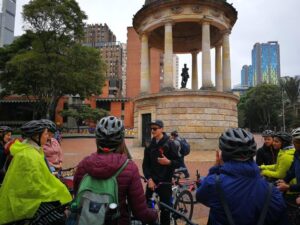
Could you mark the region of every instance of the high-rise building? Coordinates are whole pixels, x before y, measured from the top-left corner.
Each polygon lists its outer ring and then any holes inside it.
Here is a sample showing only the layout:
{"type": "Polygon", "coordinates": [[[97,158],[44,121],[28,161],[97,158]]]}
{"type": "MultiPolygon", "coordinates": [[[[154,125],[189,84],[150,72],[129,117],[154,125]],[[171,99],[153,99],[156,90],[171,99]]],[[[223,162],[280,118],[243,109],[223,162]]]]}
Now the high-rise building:
{"type": "Polygon", "coordinates": [[[245,65],[242,67],[241,74],[241,86],[253,87],[254,86],[253,83],[253,69],[252,65],[245,65]]]}
{"type": "Polygon", "coordinates": [[[83,45],[93,47],[99,48],[106,42],[116,42],[116,37],[110,29],[106,23],[103,24],[105,25],[99,24],[91,24],[87,25],[84,29],[84,37],[82,41],[83,45]]]}
{"type": "Polygon", "coordinates": [[[277,84],[280,77],[280,49],[279,45],[277,41],[269,41],[271,42],[263,43],[256,43],[253,48],[252,53],[253,78],[253,84],[255,85],[259,84],[263,82],[273,84],[277,84]]]}
{"type": "Polygon", "coordinates": [[[0,0],[0,47],[11,44],[13,42],[14,38],[15,17],[16,9],[16,0],[0,0]]]}

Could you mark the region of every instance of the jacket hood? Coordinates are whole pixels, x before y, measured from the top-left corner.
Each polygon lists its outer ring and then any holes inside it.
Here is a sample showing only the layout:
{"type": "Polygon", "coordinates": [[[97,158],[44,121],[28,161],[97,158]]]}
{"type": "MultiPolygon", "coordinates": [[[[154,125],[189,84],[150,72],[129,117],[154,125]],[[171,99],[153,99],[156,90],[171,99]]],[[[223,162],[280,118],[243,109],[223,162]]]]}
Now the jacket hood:
{"type": "Polygon", "coordinates": [[[228,174],[239,177],[253,177],[260,176],[259,168],[253,160],[245,161],[247,162],[243,162],[231,160],[230,161],[226,161],[222,167],[220,169],[222,172],[228,174]]]}
{"type": "Polygon", "coordinates": [[[13,142],[9,147],[9,151],[12,156],[13,156],[18,153],[22,151],[27,149],[31,149],[33,148],[40,152],[40,153],[44,153],[43,152],[42,148],[38,146],[38,145],[33,142],[30,141],[26,139],[21,142],[21,141],[17,139],[13,141],[13,142]]]}
{"type": "Polygon", "coordinates": [[[105,154],[99,153],[93,153],[93,154],[84,159],[82,162],[86,172],[93,177],[100,179],[105,179],[109,178],[115,174],[120,167],[124,164],[128,157],[124,154],[116,153],[109,153],[105,154]]]}

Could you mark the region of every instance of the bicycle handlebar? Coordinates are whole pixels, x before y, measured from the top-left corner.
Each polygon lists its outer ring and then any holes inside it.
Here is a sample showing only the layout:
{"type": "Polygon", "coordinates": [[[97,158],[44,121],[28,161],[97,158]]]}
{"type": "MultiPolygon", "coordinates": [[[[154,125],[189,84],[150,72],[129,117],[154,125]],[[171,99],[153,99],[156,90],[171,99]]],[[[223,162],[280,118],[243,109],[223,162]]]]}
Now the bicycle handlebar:
{"type": "Polygon", "coordinates": [[[173,208],[166,204],[162,202],[159,203],[160,207],[162,207],[168,210],[180,218],[182,218],[188,223],[186,224],[193,225],[199,225],[195,223],[194,223],[190,220],[183,214],[177,211],[173,208]]]}

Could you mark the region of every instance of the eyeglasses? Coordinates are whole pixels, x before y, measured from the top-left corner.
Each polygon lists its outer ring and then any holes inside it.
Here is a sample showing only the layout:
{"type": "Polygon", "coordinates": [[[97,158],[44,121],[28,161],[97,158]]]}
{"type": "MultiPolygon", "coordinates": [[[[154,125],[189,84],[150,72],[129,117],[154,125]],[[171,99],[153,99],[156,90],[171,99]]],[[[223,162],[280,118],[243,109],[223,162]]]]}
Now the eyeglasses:
{"type": "Polygon", "coordinates": [[[151,130],[156,131],[157,129],[161,129],[160,128],[154,127],[152,128],[151,129],[151,130]]]}

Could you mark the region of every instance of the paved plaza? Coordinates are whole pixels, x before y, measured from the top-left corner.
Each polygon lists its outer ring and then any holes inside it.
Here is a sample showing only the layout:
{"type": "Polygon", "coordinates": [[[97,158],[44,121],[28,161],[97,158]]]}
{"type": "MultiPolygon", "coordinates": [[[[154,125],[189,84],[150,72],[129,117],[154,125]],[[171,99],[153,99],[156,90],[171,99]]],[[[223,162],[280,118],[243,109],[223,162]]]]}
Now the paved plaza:
{"type": "MultiPolygon", "coordinates": [[[[96,146],[94,138],[66,138],[62,140],[62,146],[64,153],[64,168],[73,167],[77,165],[84,157],[96,151],[96,146]]],[[[204,177],[207,173],[209,168],[213,165],[215,157],[215,151],[191,151],[191,152],[185,159],[188,168],[192,179],[196,179],[196,170],[198,170],[204,177]]],[[[138,166],[141,174],[143,173],[141,167],[143,156],[143,148],[139,147],[132,147],[132,139],[126,139],[126,143],[132,155],[134,160],[138,166]]],[[[193,221],[201,225],[206,224],[208,212],[207,208],[200,204],[196,204],[193,217],[193,221]]],[[[262,143],[262,138],[256,134],[256,140],[259,147],[262,143]]]]}

